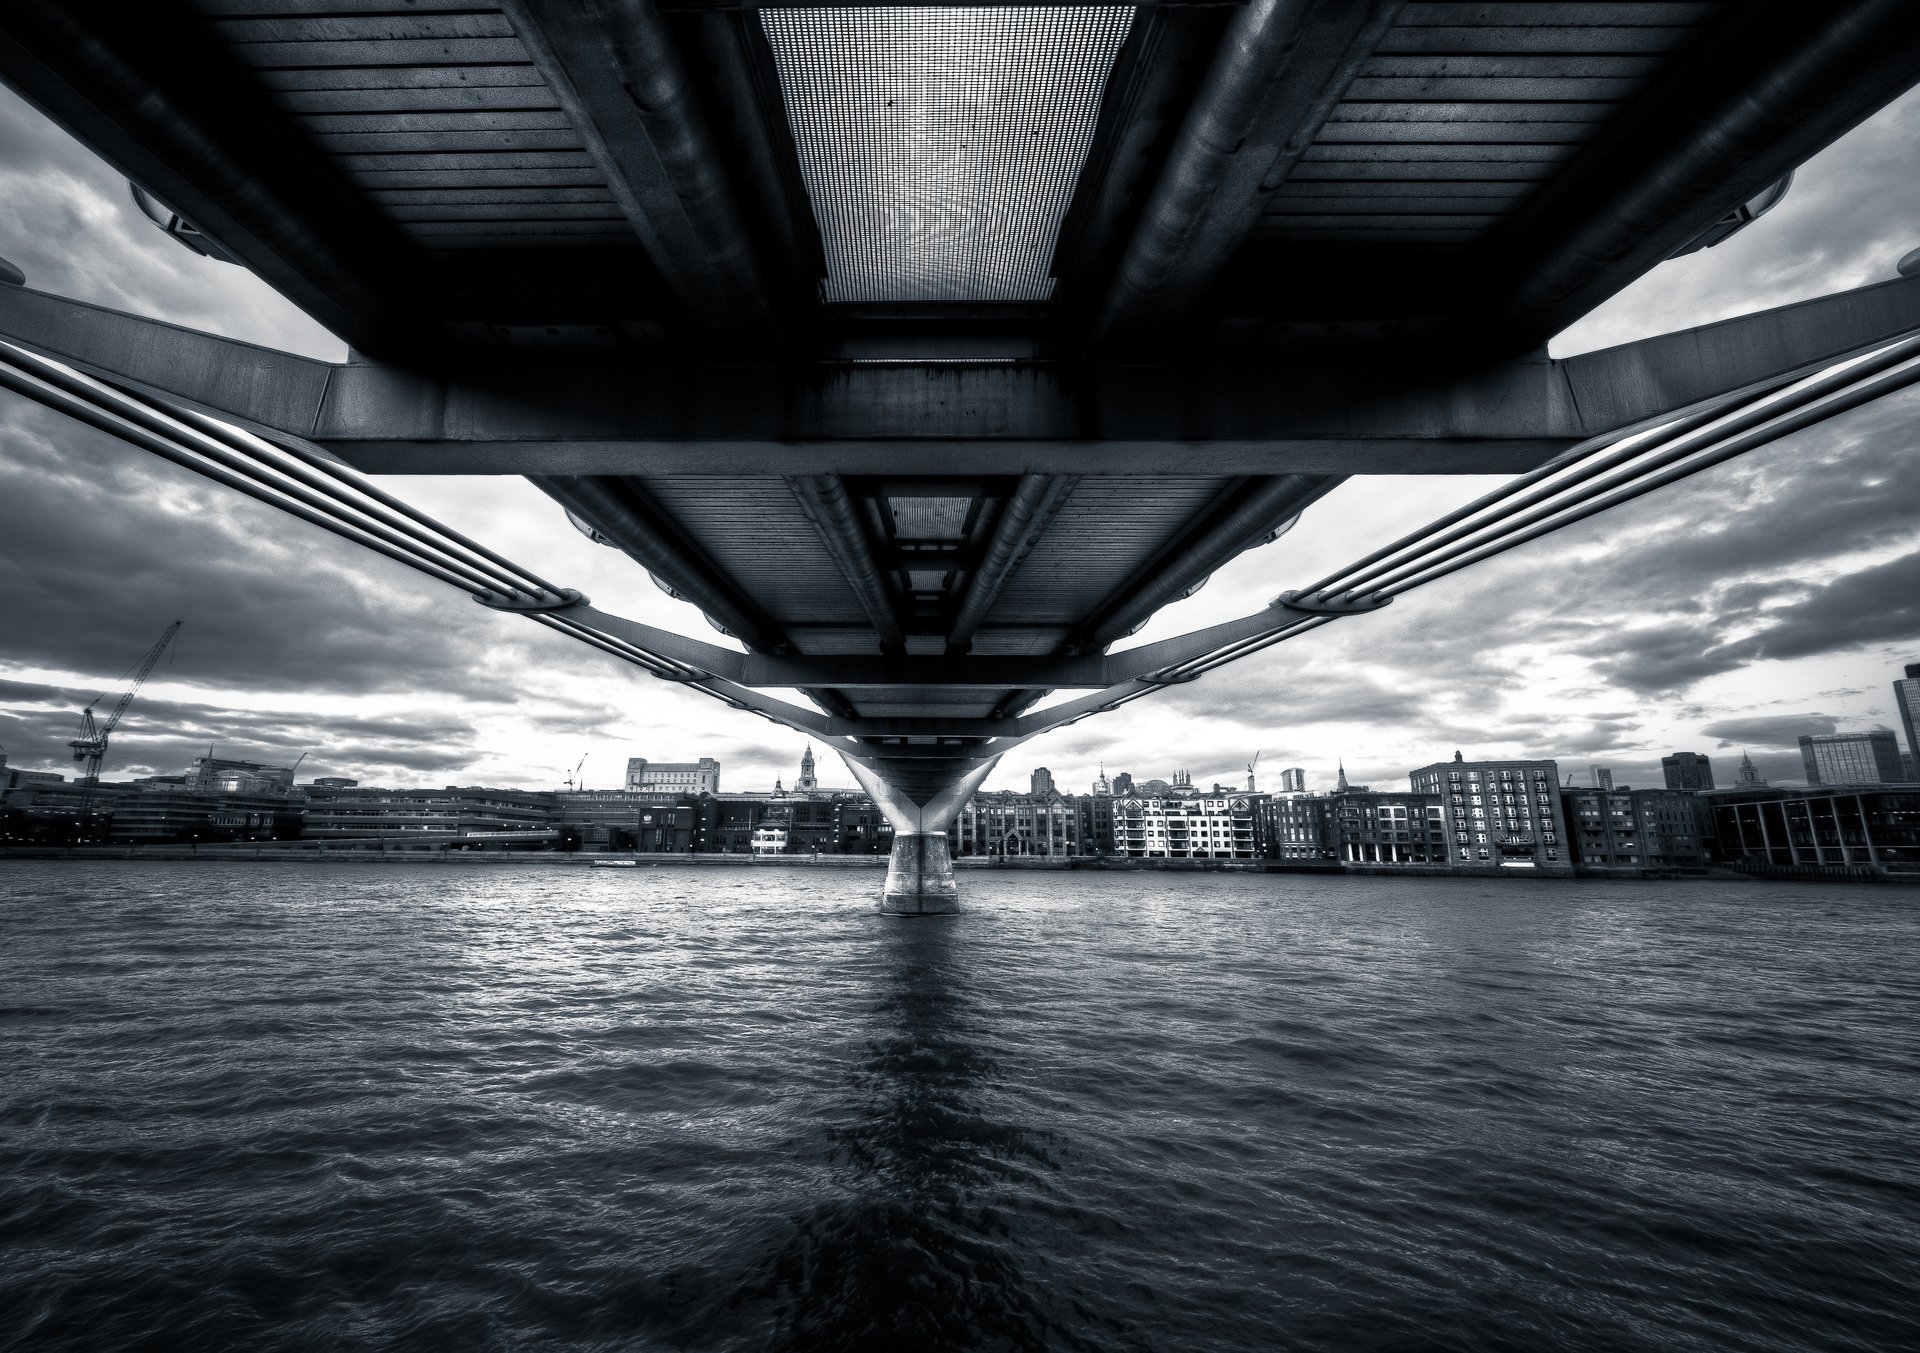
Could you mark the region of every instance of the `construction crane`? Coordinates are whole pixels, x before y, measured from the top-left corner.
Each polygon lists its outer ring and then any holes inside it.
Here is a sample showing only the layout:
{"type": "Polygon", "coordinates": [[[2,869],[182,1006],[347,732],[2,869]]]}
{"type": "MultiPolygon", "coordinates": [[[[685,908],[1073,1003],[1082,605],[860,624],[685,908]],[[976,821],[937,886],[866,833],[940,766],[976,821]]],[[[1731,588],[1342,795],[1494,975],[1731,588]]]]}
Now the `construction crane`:
{"type": "Polygon", "coordinates": [[[90,828],[92,803],[102,763],[108,749],[110,736],[184,622],[176,620],[170,624],[139,666],[131,685],[121,696],[111,714],[102,722],[96,723],[93,708],[105,695],[96,696],[81,713],[81,736],[69,743],[75,761],[82,763],[80,818],[83,833],[90,828]]]}
{"type": "Polygon", "coordinates": [[[1255,792],[1255,770],[1262,751],[1257,750],[1253,758],[1246,767],[1247,777],[1247,792],[1251,793],[1255,792]]]}
{"type": "MultiPolygon", "coordinates": [[[[590,753],[585,753],[580,760],[569,774],[565,782],[566,789],[571,793],[575,788],[576,778],[590,753]]],[[[579,785],[583,790],[584,786],[583,779],[579,785]]]]}

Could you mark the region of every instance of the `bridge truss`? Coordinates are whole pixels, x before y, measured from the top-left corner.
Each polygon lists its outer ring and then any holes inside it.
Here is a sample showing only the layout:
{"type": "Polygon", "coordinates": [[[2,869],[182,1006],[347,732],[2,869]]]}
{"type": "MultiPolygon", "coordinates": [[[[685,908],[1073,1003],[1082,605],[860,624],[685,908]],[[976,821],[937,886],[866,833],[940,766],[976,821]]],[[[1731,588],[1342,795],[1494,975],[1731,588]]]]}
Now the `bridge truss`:
{"type": "MultiPolygon", "coordinates": [[[[1906,0],[1438,3],[1425,0],[1165,0],[1136,6],[777,4],[764,0],[424,0],[402,7],[345,0],[157,0],[104,6],[0,0],[0,76],[127,174],[150,216],[195,250],[248,267],[352,345],[349,361],[324,364],[0,284],[0,383],[656,675],[816,736],[842,753],[905,838],[932,837],[1007,747],[1297,636],[1906,383],[1920,326],[1920,280],[1902,280],[1561,361],[1544,340],[1663,260],[1720,241],[1781,199],[1792,169],[1920,77],[1920,11],[1906,0]],[[1243,619],[1132,650],[1115,646],[1242,551],[1275,537],[1349,475],[1513,473],[1502,491],[1243,619]],[[621,551],[745,650],[626,621],[419,516],[363,474],[522,474],[556,502],[554,517],[621,551]]],[[[906,910],[933,908],[951,893],[921,839],[900,871],[906,910]]]]}

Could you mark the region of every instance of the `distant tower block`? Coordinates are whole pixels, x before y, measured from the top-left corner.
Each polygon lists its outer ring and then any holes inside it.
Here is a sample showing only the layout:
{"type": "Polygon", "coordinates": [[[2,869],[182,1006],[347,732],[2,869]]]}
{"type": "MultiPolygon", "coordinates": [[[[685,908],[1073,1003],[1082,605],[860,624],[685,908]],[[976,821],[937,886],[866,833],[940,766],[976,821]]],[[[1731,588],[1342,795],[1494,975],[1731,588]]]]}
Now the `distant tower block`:
{"type": "Polygon", "coordinates": [[[1049,768],[1040,767],[1033,770],[1030,777],[1030,795],[1035,796],[1046,796],[1055,793],[1054,779],[1049,768]]]}
{"type": "Polygon", "coordinates": [[[1661,762],[1665,786],[1670,789],[1693,791],[1714,789],[1715,785],[1710,760],[1706,756],[1689,752],[1676,752],[1664,757],[1661,762]]]}
{"type": "Polygon", "coordinates": [[[1598,766],[1590,766],[1589,771],[1591,783],[1594,787],[1605,790],[1611,790],[1613,786],[1612,772],[1609,768],[1598,766]]]}
{"type": "Polygon", "coordinates": [[[1306,791],[1304,768],[1295,767],[1282,770],[1281,785],[1282,792],[1292,792],[1301,793],[1306,791]]]}

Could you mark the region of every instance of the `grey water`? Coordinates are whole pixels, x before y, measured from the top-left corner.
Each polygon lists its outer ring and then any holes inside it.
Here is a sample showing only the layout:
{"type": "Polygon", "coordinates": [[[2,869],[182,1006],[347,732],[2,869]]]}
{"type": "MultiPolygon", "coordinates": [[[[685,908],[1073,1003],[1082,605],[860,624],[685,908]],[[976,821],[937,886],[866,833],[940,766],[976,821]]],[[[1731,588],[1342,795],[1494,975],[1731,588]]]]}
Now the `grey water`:
{"type": "Polygon", "coordinates": [[[1920,891],[1861,886],[1000,872],[963,874],[964,915],[906,922],[873,913],[878,872],[0,860],[0,1346],[27,1349],[1525,1349],[1884,1349],[1920,1347],[1920,891]]]}

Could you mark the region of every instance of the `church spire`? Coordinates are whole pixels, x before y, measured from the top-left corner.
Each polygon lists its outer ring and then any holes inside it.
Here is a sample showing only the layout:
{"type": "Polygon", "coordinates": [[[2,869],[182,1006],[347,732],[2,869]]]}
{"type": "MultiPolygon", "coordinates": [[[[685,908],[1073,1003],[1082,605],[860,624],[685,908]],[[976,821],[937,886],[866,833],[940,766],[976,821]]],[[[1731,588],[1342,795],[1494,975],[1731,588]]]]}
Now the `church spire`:
{"type": "Polygon", "coordinates": [[[1349,786],[1344,769],[1343,758],[1338,763],[1339,768],[1336,788],[1336,792],[1348,792],[1349,786]]]}

